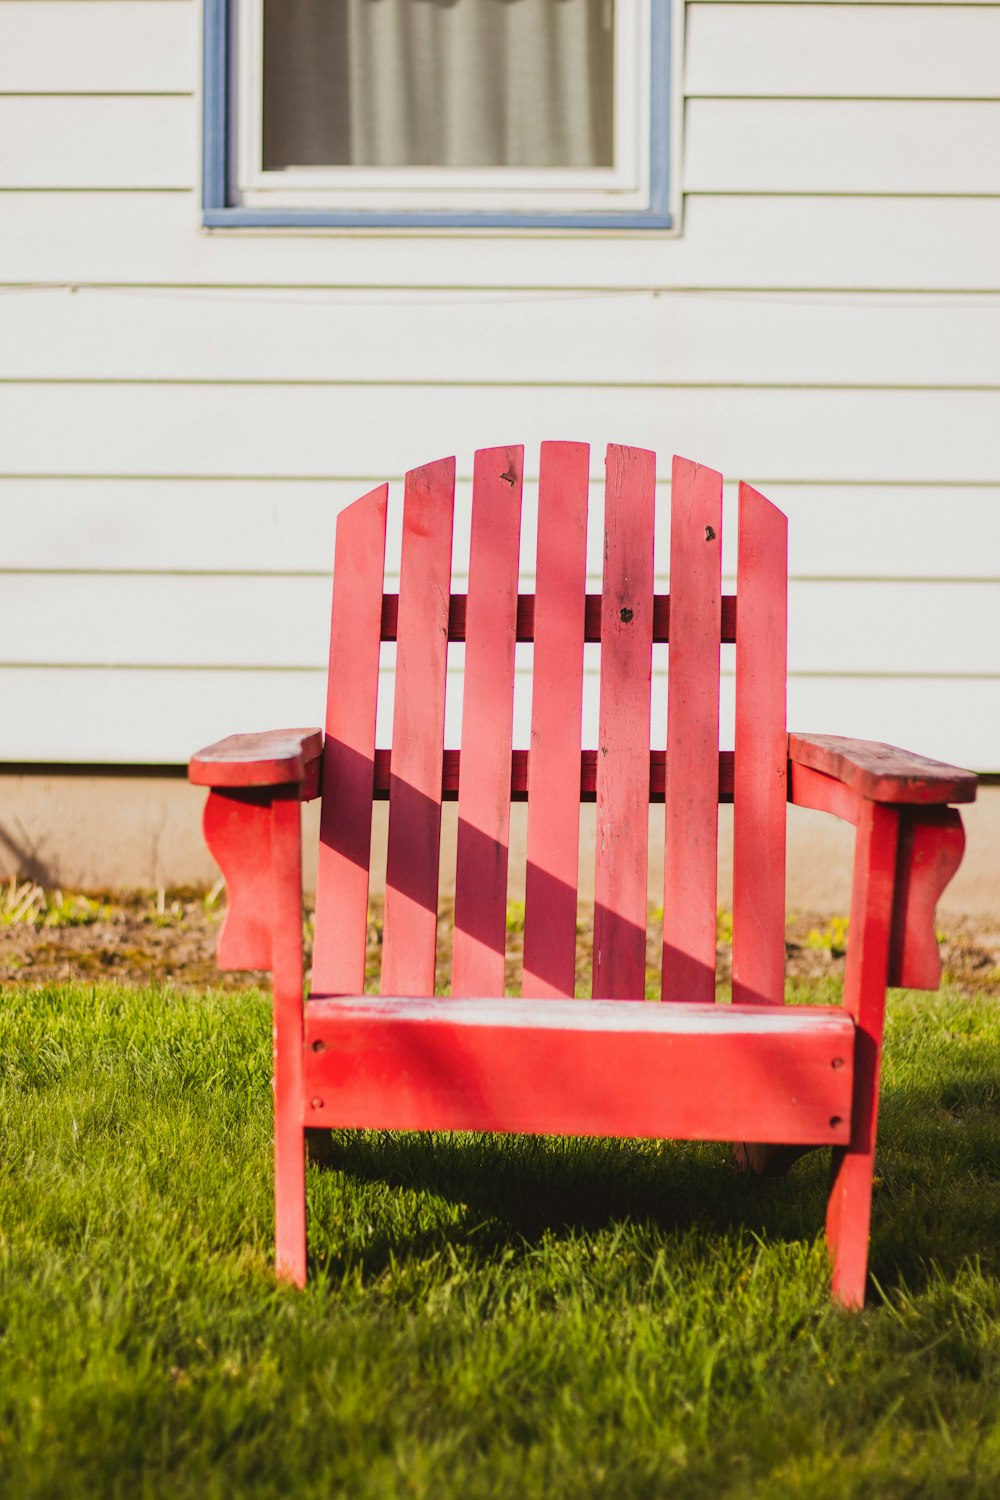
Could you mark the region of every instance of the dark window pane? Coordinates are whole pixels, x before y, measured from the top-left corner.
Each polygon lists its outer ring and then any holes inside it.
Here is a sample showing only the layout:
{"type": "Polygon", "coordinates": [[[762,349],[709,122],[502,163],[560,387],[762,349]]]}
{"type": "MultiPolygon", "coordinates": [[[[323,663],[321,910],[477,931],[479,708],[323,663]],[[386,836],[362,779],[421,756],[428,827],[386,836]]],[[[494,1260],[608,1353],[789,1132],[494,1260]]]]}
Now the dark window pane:
{"type": "Polygon", "coordinates": [[[593,167],[613,164],[614,10],[612,0],[264,0],[264,83],[263,164],[266,170],[313,165],[494,167],[593,167]]]}

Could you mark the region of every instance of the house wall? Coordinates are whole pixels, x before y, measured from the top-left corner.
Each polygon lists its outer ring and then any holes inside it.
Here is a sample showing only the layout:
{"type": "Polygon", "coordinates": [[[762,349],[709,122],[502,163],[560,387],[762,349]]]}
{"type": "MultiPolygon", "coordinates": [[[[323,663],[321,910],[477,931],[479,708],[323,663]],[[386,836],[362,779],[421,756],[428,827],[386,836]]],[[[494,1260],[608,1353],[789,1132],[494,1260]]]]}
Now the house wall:
{"type": "Polygon", "coordinates": [[[195,0],[0,0],[0,591],[0,762],[182,763],[194,747],[235,729],[320,721],[334,512],[373,485],[429,458],[454,451],[467,489],[473,447],[523,439],[532,474],[543,437],[589,438],[597,476],[608,439],[657,448],[664,499],[674,450],[755,483],[789,514],[791,542],[791,725],[890,740],[988,772],[1000,770],[1000,155],[1000,4],[689,2],[683,28],[679,235],[205,231],[200,226],[200,7],[195,0]]]}

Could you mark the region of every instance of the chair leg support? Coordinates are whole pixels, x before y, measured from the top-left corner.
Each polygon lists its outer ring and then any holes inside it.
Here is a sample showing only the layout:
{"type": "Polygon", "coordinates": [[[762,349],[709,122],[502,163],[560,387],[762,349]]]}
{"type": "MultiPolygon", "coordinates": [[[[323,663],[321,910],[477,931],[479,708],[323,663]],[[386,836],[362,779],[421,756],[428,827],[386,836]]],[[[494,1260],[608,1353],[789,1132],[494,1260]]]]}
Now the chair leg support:
{"type": "Polygon", "coordinates": [[[278,1278],[299,1287],[304,1286],[306,1279],[305,1145],[305,1131],[289,1109],[289,1118],[282,1119],[276,1096],[275,1129],[275,1268],[278,1278]]]}
{"type": "Polygon", "coordinates": [[[827,1208],[826,1231],[832,1262],[831,1290],[835,1301],[848,1310],[860,1309],[864,1304],[867,1272],[874,1151],[853,1151],[835,1147],[831,1167],[831,1190],[827,1208]]]}
{"type": "Polygon", "coordinates": [[[834,1151],[826,1228],[832,1264],[832,1295],[848,1310],[862,1307],[865,1295],[881,1051],[895,883],[899,815],[894,808],[867,802],[862,805],[858,825],[844,999],[844,1005],[857,1025],[851,1145],[834,1151]]]}
{"type": "Polygon", "coordinates": [[[271,956],[273,969],[275,1181],[275,1264],[278,1277],[300,1287],[306,1283],[305,1133],[303,1122],[304,1039],[301,876],[301,820],[297,796],[277,796],[272,805],[271,844],[272,874],[271,956]]]}

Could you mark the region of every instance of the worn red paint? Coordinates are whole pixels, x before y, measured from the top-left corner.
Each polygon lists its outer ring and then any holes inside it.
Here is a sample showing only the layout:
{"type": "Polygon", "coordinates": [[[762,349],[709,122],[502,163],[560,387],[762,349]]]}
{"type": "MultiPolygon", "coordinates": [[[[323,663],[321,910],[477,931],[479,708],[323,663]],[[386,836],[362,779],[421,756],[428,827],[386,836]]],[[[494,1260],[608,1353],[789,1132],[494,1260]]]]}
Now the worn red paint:
{"type": "Polygon", "coordinates": [[[452,991],[457,996],[502,992],[504,980],[514,674],[523,459],[522,447],[481,450],[475,457],[474,472],[462,732],[463,754],[459,784],[452,991]]]}
{"type": "Polygon", "coordinates": [[[787,771],[786,699],[787,619],[787,519],[750,486],[741,483],[739,493],[737,601],[735,761],[733,871],[733,1002],[784,1002],[785,834],[787,771]]]}
{"type": "Polygon", "coordinates": [[[375,736],[388,486],[382,486],[341,513],[336,524],[335,575],[339,581],[332,608],[323,769],[323,795],[317,869],[316,916],[313,961],[313,983],[328,991],[349,993],[363,988],[369,887],[375,736]]]}
{"type": "Polygon", "coordinates": [[[391,779],[383,944],[382,985],[385,993],[419,995],[433,993],[435,964],[445,684],[455,470],[453,458],[407,473],[404,503],[400,600],[394,706],[394,757],[391,779]]]}
{"type": "MultiPolygon", "coordinates": [[[[582,794],[571,771],[581,743],[589,459],[588,444],[544,443],[541,448],[535,597],[531,625],[534,641],[534,665],[532,710],[522,995],[526,997],[570,997],[574,994],[579,843],[579,808],[582,794]]],[[[528,756],[523,757],[527,784],[528,756]]]]}
{"type": "Polygon", "coordinates": [[[594,947],[592,989],[594,998],[640,997],[644,991],[648,840],[648,773],[650,740],[655,456],[648,451],[611,445],[608,450],[604,524],[604,564],[597,772],[594,903],[594,947]]]}
{"type": "Polygon", "coordinates": [[[706,746],[718,745],[721,619],[722,474],[675,457],[672,470],[670,568],[671,605],[666,763],[662,980],[663,1000],[713,1002],[715,981],[719,778],[706,746]]]}
{"type": "Polygon", "coordinates": [[[833,1146],[833,1178],[827,1216],[835,1297],[848,1307],[863,1301],[886,984],[933,988],[940,976],[933,908],[962,857],[961,804],[976,795],[973,775],[884,745],[785,731],[785,519],[757,492],[741,486],[738,596],[719,594],[720,475],[679,460],[674,471],[673,600],[652,594],[653,455],[620,447],[609,451],[604,596],[584,595],[588,449],[563,442],[542,447],[537,596],[516,593],[521,450],[489,449],[477,456],[470,596],[450,594],[453,460],[408,475],[400,596],[382,593],[386,496],[379,489],[343,514],[338,530],[327,734],[301,729],[229,737],[192,758],[190,779],[209,788],[204,832],[228,882],[229,906],[218,949],[221,965],[274,971],[276,1256],[278,1274],[300,1285],[306,1277],[304,1130],[310,1126],[477,1129],[736,1140],[758,1170],[820,1143],[833,1146]],[[782,1006],[785,798],[855,824],[857,845],[844,1006],[809,1008],[782,1006]],[[530,801],[524,1000],[503,1000],[503,921],[509,802],[530,801]],[[441,800],[458,796],[461,832],[454,998],[432,996],[441,800]],[[715,1007],[712,1000],[716,803],[735,799],[734,997],[742,1004],[715,1007]],[[589,798],[598,803],[594,993],[614,998],[573,1001],[577,806],[589,798]],[[372,799],[390,797],[390,841],[382,999],[361,997],[372,799]],[[641,1005],[644,985],[647,807],[666,799],[664,994],[675,1004],[641,1005]],[[299,804],[324,791],[314,992],[303,1007],[299,804]],[[511,751],[510,704],[514,640],[536,641],[531,751],[511,751]],[[463,752],[442,749],[447,640],[468,641],[463,752]],[[673,638],[667,751],[649,752],[651,642],[673,638]],[[600,745],[580,749],[580,677],[584,639],[602,642],[600,745]],[[373,747],[379,639],[398,641],[394,747],[373,747]],[[736,754],[717,746],[719,643],[737,643],[736,754]]]}

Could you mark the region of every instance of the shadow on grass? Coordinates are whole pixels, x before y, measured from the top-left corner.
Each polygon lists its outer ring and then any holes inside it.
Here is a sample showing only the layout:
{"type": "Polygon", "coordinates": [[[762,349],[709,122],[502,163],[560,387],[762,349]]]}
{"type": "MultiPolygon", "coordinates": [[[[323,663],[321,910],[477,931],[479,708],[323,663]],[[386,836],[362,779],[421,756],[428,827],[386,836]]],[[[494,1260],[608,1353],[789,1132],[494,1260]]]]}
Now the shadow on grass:
{"type": "Polygon", "coordinates": [[[773,1181],[748,1183],[732,1171],[728,1146],[668,1142],[488,1135],[335,1132],[322,1142],[320,1171],[338,1173],[355,1188],[373,1189],[373,1238],[346,1256],[337,1250],[316,1257],[316,1267],[342,1272],[349,1260],[359,1261],[365,1277],[377,1277],[391,1262],[430,1255],[444,1243],[469,1246],[480,1257],[529,1254],[544,1241],[576,1238],[628,1223],[665,1235],[696,1227],[709,1236],[743,1226],[759,1234],[809,1240],[821,1225],[826,1167],[801,1176],[816,1178],[804,1192],[788,1193],[773,1181]],[[403,1216],[381,1214],[391,1198],[410,1199],[414,1193],[440,1201],[450,1209],[434,1222],[403,1223],[403,1216]]]}
{"type": "Polygon", "coordinates": [[[870,1272],[884,1289],[924,1286],[932,1266],[951,1276],[964,1262],[977,1261],[990,1273],[1000,1268],[1000,1055],[973,1076],[961,1065],[947,1071],[932,1086],[919,1088],[895,1087],[884,1090],[876,1164],[870,1272]]]}
{"type": "MultiPolygon", "coordinates": [[[[783,1180],[742,1177],[734,1173],[728,1145],[647,1141],[347,1131],[310,1133],[310,1155],[322,1179],[333,1173],[367,1202],[372,1228],[366,1244],[340,1245],[313,1257],[315,1268],[339,1272],[352,1262],[366,1278],[378,1276],[390,1263],[421,1258],[444,1244],[473,1246],[478,1254],[530,1253],[543,1239],[578,1237],[628,1222],[667,1235],[695,1228],[709,1240],[738,1230],[766,1241],[811,1241],[823,1231],[830,1153],[822,1148],[801,1159],[783,1180]],[[403,1211],[416,1197],[443,1209],[437,1213],[403,1211]]],[[[988,1268],[1000,1264],[1000,1059],[994,1075],[973,1079],[960,1070],[928,1089],[884,1089],[873,1204],[870,1272],[885,1290],[923,1287],[935,1267],[947,1276],[974,1259],[988,1268]]]]}

